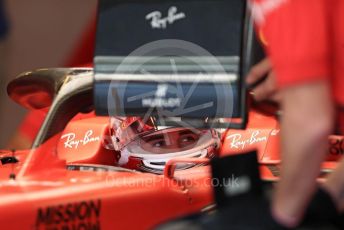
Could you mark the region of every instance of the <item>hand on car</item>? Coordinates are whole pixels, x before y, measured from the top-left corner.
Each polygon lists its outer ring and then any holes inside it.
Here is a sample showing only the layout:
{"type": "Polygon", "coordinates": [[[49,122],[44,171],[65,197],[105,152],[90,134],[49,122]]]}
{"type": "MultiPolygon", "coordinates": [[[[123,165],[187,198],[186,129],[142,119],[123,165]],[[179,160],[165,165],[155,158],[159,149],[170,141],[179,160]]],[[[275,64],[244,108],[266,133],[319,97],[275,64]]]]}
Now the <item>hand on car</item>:
{"type": "Polygon", "coordinates": [[[266,58],[254,66],[252,68],[248,74],[246,78],[246,82],[251,88],[252,86],[252,93],[255,100],[258,101],[270,100],[276,102],[280,101],[280,95],[277,91],[277,89],[274,71],[272,70],[272,66],[269,59],[267,58],[266,58]]]}

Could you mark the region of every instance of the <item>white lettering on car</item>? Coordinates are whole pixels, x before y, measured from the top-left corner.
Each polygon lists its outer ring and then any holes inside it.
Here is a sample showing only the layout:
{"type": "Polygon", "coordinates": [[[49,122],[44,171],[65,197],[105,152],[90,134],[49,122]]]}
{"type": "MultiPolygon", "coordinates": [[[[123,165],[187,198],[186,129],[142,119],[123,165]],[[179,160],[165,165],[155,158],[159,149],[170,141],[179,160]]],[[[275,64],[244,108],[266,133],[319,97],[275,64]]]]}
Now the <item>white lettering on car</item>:
{"type": "Polygon", "coordinates": [[[243,149],[247,146],[253,145],[253,144],[262,142],[267,141],[267,137],[265,136],[258,136],[260,135],[260,131],[256,130],[258,131],[254,131],[249,138],[245,139],[244,140],[241,134],[233,134],[225,138],[231,140],[230,144],[230,148],[237,149],[243,149]]]}
{"type": "Polygon", "coordinates": [[[280,130],[281,129],[275,129],[271,131],[271,136],[275,136],[279,134],[280,130]]]}
{"type": "Polygon", "coordinates": [[[93,130],[88,130],[82,139],[76,139],[76,134],[74,133],[68,133],[61,136],[61,139],[66,139],[64,143],[64,147],[67,148],[73,148],[77,149],[81,143],[83,146],[88,144],[88,143],[100,141],[100,137],[98,136],[93,136],[93,130]]]}

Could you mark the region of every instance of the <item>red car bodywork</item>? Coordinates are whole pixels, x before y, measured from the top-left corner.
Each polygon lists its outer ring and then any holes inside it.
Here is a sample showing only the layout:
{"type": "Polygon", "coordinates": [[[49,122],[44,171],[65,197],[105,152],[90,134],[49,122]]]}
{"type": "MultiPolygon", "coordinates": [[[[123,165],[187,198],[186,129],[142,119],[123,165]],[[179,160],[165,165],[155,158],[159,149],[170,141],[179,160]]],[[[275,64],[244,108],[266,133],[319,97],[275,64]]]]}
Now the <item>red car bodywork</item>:
{"type": "MultiPolygon", "coordinates": [[[[125,170],[115,167],[117,159],[111,150],[104,148],[108,139],[108,128],[109,118],[92,116],[84,119],[71,121],[65,128],[63,132],[56,135],[36,149],[24,151],[4,151],[0,154],[1,159],[14,156],[19,162],[0,165],[0,217],[2,229],[149,229],[164,221],[197,211],[206,210],[213,204],[212,189],[213,182],[211,178],[209,166],[201,166],[174,172],[173,165],[178,162],[177,158],[166,165],[164,175],[159,175],[125,170]],[[84,168],[84,170],[67,170],[68,165],[84,168]],[[88,171],[89,167],[97,165],[99,170],[88,171]]],[[[263,179],[273,181],[278,178],[280,161],[278,144],[280,132],[278,121],[274,114],[252,108],[249,115],[249,122],[246,130],[225,130],[222,134],[222,145],[218,155],[238,154],[253,149],[258,149],[258,159],[261,164],[261,174],[263,179]]],[[[343,137],[333,136],[330,140],[328,159],[323,168],[325,174],[334,168],[337,160],[343,153],[342,149],[343,137]]],[[[184,159],[184,161],[193,161],[193,159],[184,159]]]]}

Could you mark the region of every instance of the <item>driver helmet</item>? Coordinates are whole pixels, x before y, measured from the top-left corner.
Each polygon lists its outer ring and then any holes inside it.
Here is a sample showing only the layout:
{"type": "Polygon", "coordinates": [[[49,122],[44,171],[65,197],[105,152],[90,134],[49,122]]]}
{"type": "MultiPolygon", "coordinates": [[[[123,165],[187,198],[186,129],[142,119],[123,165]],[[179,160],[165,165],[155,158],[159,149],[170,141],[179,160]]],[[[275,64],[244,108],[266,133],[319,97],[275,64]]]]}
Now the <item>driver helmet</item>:
{"type": "MultiPolygon", "coordinates": [[[[118,155],[117,157],[119,166],[132,169],[160,174],[163,172],[165,165],[170,159],[177,158],[211,158],[215,156],[220,145],[220,136],[218,132],[213,129],[199,129],[179,127],[156,127],[151,117],[146,123],[140,117],[130,117],[126,118],[120,117],[111,117],[110,129],[112,144],[118,155]]],[[[178,164],[177,169],[187,169],[196,165],[193,163],[178,164]]]]}

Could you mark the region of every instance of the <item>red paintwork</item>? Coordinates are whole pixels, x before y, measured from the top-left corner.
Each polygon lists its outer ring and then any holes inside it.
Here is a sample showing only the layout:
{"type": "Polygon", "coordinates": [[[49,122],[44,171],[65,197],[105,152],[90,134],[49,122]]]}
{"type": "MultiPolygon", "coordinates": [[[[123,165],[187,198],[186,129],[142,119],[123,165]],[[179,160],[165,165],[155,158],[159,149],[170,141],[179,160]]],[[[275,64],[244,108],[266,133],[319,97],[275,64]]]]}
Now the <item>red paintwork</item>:
{"type": "MultiPolygon", "coordinates": [[[[151,173],[74,171],[66,170],[66,164],[77,163],[86,163],[110,165],[116,166],[115,154],[103,147],[107,140],[109,119],[105,117],[94,117],[70,122],[62,133],[52,138],[35,150],[17,151],[14,156],[20,161],[15,164],[0,165],[0,220],[2,229],[130,229],[148,229],[163,221],[200,210],[213,203],[210,173],[209,166],[201,166],[181,171],[174,172],[173,176],[156,175],[151,173]],[[77,140],[85,140],[85,133],[88,141],[70,146],[66,142],[70,136],[77,140]],[[11,173],[17,174],[15,180],[9,178],[11,173]]],[[[277,180],[279,165],[279,125],[274,115],[251,109],[248,128],[244,130],[227,130],[223,135],[223,141],[219,156],[235,154],[251,149],[257,148],[262,177],[267,180],[277,180]]],[[[324,165],[325,169],[334,169],[337,159],[331,154],[324,165]]],[[[334,139],[343,141],[343,137],[331,137],[332,148],[332,153],[341,150],[341,144],[333,143],[334,139]]],[[[13,155],[10,151],[0,153],[0,157],[13,155]]]]}
{"type": "Polygon", "coordinates": [[[65,159],[69,163],[85,163],[96,164],[113,165],[118,161],[115,159],[115,155],[112,150],[108,150],[103,147],[106,142],[112,142],[109,138],[109,126],[108,128],[109,121],[109,117],[95,117],[87,119],[74,121],[69,123],[63,132],[60,140],[57,146],[57,151],[58,155],[61,159],[65,159]],[[77,144],[72,144],[76,141],[84,141],[77,144]]]}
{"type": "MultiPolygon", "coordinates": [[[[63,226],[80,226],[84,223],[91,223],[98,226],[98,222],[102,229],[147,229],[162,221],[199,210],[211,202],[211,191],[208,184],[202,183],[209,175],[207,167],[197,168],[175,174],[179,177],[179,182],[166,178],[162,175],[146,173],[69,171],[65,169],[66,161],[57,158],[59,148],[52,146],[61,138],[56,136],[37,149],[30,152],[22,152],[15,155],[21,161],[14,165],[8,164],[1,166],[0,199],[0,217],[3,229],[31,229],[35,227],[39,229],[52,229],[57,226],[60,230],[63,226]],[[97,219],[94,214],[90,219],[80,221],[76,217],[74,221],[60,222],[59,213],[51,216],[59,224],[49,224],[49,222],[39,222],[39,209],[43,208],[44,212],[49,207],[61,206],[61,211],[71,203],[92,202],[97,203],[100,199],[100,213],[97,219]],[[27,161],[32,153],[31,162],[23,173],[26,157],[27,161]],[[17,174],[17,180],[10,180],[9,175],[12,171],[17,174]],[[197,183],[197,189],[194,188],[197,183]]],[[[66,218],[68,212],[63,212],[66,218]]],[[[12,153],[2,153],[7,155],[12,153]]]]}

